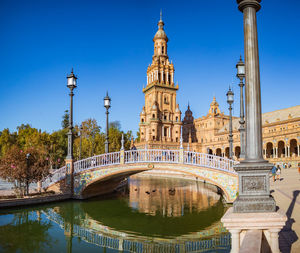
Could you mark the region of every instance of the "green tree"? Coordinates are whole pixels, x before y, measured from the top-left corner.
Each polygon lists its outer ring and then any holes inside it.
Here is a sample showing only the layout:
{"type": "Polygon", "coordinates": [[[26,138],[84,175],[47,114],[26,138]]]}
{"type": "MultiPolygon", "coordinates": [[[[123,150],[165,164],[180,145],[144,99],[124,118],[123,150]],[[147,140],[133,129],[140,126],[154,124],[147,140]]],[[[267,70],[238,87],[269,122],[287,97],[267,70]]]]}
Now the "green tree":
{"type": "Polygon", "coordinates": [[[16,142],[17,137],[16,133],[10,133],[9,129],[4,129],[1,134],[0,139],[0,158],[12,147],[16,142]]]}
{"type": "Polygon", "coordinates": [[[28,194],[28,187],[30,183],[35,183],[43,178],[49,174],[49,158],[44,150],[31,147],[23,150],[16,145],[11,147],[1,159],[0,162],[0,177],[1,177],[10,182],[14,183],[16,192],[24,195],[25,193],[28,194]]]}
{"type": "Polygon", "coordinates": [[[67,137],[67,133],[68,129],[64,129],[57,131],[53,132],[50,136],[50,140],[49,155],[51,159],[51,167],[56,169],[61,167],[64,165],[64,161],[67,154],[67,144],[68,142],[67,137]]]}
{"type": "MultiPolygon", "coordinates": [[[[82,140],[81,151],[82,149],[81,158],[91,157],[90,156],[99,154],[99,151],[98,146],[102,144],[102,140],[100,131],[101,127],[98,125],[96,120],[91,118],[89,118],[81,123],[82,129],[81,133],[82,135],[82,140]]],[[[77,124],[75,127],[75,135],[76,137],[74,141],[74,156],[76,160],[79,157],[80,143],[79,127],[77,124]]]]}
{"type": "Polygon", "coordinates": [[[63,130],[64,129],[68,128],[69,124],[69,111],[67,110],[65,110],[64,115],[62,116],[62,120],[61,124],[63,130]]]}
{"type": "Polygon", "coordinates": [[[136,132],[137,138],[135,139],[138,143],[140,140],[140,132],[138,132],[140,131],[136,132]]]}

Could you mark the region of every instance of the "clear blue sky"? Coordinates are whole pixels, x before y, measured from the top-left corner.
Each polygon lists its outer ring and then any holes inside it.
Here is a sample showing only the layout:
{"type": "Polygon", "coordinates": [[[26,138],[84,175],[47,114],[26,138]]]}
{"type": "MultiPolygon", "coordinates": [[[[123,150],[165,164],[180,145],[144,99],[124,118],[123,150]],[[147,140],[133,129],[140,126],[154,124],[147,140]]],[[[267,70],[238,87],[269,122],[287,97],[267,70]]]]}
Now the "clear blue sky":
{"type": "MultiPolygon", "coordinates": [[[[153,50],[153,37],[157,29],[160,9],[162,9],[166,32],[169,38],[168,53],[175,66],[175,79],[179,84],[180,89],[177,98],[181,111],[185,111],[189,100],[195,118],[206,114],[214,94],[223,111],[227,112],[226,99],[225,95],[229,85],[233,85],[236,99],[234,114],[239,115],[239,96],[238,81],[235,77],[235,65],[243,51],[243,18],[237,7],[236,0],[184,1],[129,1],[53,0],[27,1],[0,0],[0,88],[0,131],[7,127],[14,131],[21,123],[28,123],[37,128],[50,132],[61,127],[61,117],[69,105],[68,90],[66,86],[66,77],[72,67],[79,78],[74,98],[74,122],[78,123],[88,118],[95,118],[102,127],[105,121],[105,110],[103,106],[103,98],[107,90],[112,99],[111,120],[120,120],[123,130],[138,131],[139,114],[144,104],[143,86],[146,82],[146,69],[152,58],[153,50]]],[[[263,112],[299,105],[300,84],[299,80],[300,62],[300,15],[300,0],[262,0],[262,8],[258,13],[258,28],[263,112]]]]}

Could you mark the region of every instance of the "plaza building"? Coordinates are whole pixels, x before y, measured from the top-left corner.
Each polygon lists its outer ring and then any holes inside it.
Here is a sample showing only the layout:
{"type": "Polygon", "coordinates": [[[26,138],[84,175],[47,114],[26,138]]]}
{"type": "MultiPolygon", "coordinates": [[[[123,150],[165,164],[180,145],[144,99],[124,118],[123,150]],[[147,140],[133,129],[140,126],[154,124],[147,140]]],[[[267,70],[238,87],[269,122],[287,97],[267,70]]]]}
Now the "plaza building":
{"type": "MultiPolygon", "coordinates": [[[[199,118],[195,118],[189,104],[182,120],[181,118],[181,112],[176,101],[176,93],[179,87],[174,85],[174,65],[169,60],[167,52],[167,46],[168,38],[164,30],[164,23],[161,18],[158,24],[158,30],[154,37],[154,54],[152,58],[152,63],[147,70],[147,84],[143,91],[145,95],[145,106],[141,109],[139,126],[140,134],[140,140],[134,144],[139,149],[149,148],[164,149],[178,149],[180,146],[181,129],[182,131],[183,146],[185,150],[211,154],[223,157],[229,157],[229,116],[220,111],[219,104],[214,96],[206,115],[199,118]]],[[[295,167],[300,161],[300,105],[262,114],[262,129],[264,158],[273,163],[289,163],[295,167]]],[[[241,149],[240,146],[239,118],[233,116],[233,158],[239,161],[241,149]]]]}

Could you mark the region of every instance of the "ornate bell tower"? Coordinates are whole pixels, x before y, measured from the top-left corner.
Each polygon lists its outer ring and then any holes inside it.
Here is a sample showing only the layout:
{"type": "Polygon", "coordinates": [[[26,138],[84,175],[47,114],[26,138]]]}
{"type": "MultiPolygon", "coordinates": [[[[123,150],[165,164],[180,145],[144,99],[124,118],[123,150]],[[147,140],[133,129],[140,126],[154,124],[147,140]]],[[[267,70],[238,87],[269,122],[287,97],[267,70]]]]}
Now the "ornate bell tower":
{"type": "Polygon", "coordinates": [[[168,38],[164,30],[164,23],[162,19],[162,13],[158,24],[158,30],[153,38],[154,46],[154,54],[152,58],[152,64],[147,67],[147,84],[143,91],[145,95],[145,104],[140,115],[140,141],[149,144],[159,144],[159,147],[169,147],[167,143],[179,144],[180,139],[181,117],[181,112],[176,101],[176,93],[178,89],[178,85],[174,86],[174,67],[172,62],[170,63],[167,51],[167,46],[168,38]]]}

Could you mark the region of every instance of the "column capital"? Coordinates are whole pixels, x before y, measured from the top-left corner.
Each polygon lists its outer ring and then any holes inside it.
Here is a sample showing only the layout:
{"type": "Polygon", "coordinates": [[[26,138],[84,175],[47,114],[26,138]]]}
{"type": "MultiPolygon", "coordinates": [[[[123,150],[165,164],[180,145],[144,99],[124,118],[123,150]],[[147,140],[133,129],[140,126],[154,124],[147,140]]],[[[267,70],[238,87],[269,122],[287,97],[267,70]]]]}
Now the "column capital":
{"type": "Polygon", "coordinates": [[[243,12],[243,11],[246,7],[250,7],[255,8],[256,11],[259,11],[261,7],[260,2],[262,1],[260,0],[237,0],[239,10],[242,12],[243,12]]]}

